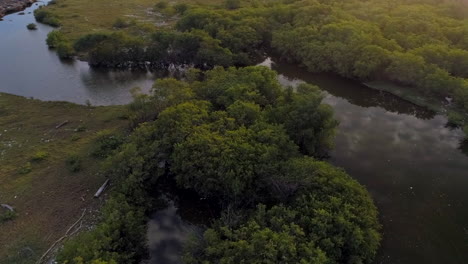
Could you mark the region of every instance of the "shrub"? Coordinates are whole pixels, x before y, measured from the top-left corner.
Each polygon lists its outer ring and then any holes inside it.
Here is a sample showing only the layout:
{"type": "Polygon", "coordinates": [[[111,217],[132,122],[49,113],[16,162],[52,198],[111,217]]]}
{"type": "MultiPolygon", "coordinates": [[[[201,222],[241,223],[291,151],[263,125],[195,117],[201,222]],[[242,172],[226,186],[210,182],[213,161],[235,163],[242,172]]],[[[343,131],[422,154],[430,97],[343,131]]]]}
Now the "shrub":
{"type": "Polygon", "coordinates": [[[231,10],[240,8],[240,0],[226,0],[225,2],[225,6],[226,8],[231,10]]]}
{"type": "Polygon", "coordinates": [[[187,9],[188,9],[188,5],[184,3],[179,3],[175,5],[174,4],[174,8],[178,14],[184,14],[187,9]]]}
{"type": "Polygon", "coordinates": [[[4,213],[1,213],[0,216],[0,223],[2,223],[13,220],[17,215],[18,214],[14,211],[8,210],[4,213]]]}
{"type": "Polygon", "coordinates": [[[85,125],[81,124],[76,128],[75,129],[74,131],[77,132],[82,132],[86,131],[87,127],[85,125]]]}
{"type": "Polygon", "coordinates": [[[75,55],[75,51],[72,45],[64,36],[60,31],[56,30],[54,30],[49,33],[47,37],[46,42],[50,49],[51,48],[56,48],[57,50],[58,56],[63,59],[66,59],[71,58],[75,55]]]}
{"type": "Polygon", "coordinates": [[[458,126],[464,123],[465,119],[463,115],[457,112],[449,112],[447,116],[448,118],[448,123],[451,125],[458,126]]]}
{"type": "Polygon", "coordinates": [[[61,26],[61,22],[60,21],[55,15],[48,11],[42,8],[41,8],[34,10],[34,15],[37,21],[42,23],[47,24],[54,27],[58,27],[61,26]]]}
{"type": "Polygon", "coordinates": [[[72,172],[77,172],[81,170],[82,168],[82,159],[79,155],[75,154],[71,154],[67,159],[66,161],[66,165],[69,171],[72,172]]]}
{"type": "Polygon", "coordinates": [[[138,263],[145,256],[146,220],[143,209],[130,202],[131,200],[122,195],[115,195],[107,201],[103,211],[103,221],[90,231],[81,233],[74,239],[66,242],[62,251],[58,254],[57,259],[58,263],[93,263],[98,259],[112,263],[138,263]],[[84,261],[81,262],[74,262],[78,257],[84,261]]]}
{"type": "Polygon", "coordinates": [[[60,20],[56,17],[49,17],[47,18],[43,21],[44,23],[49,25],[53,27],[60,27],[61,25],[61,24],[60,20]]]}
{"type": "Polygon", "coordinates": [[[52,48],[57,48],[61,43],[65,41],[65,38],[61,32],[57,30],[52,30],[47,36],[46,42],[49,47],[52,48]]]}
{"type": "Polygon", "coordinates": [[[27,163],[19,168],[18,171],[19,174],[27,174],[31,172],[32,171],[32,167],[30,162],[27,162],[27,163]]]}
{"type": "Polygon", "coordinates": [[[75,54],[75,52],[71,43],[67,41],[61,41],[57,46],[57,52],[58,56],[62,59],[68,59],[72,58],[75,54]]]}
{"type": "Polygon", "coordinates": [[[121,18],[117,18],[113,25],[114,28],[125,28],[129,26],[130,24],[129,22],[121,18]]]}
{"type": "Polygon", "coordinates": [[[113,134],[112,132],[107,130],[104,130],[99,132],[95,140],[94,141],[93,148],[91,152],[91,156],[98,158],[105,158],[107,157],[116,149],[122,144],[123,140],[121,136],[113,134]]]}
{"type": "Polygon", "coordinates": [[[79,52],[87,51],[95,47],[101,42],[110,38],[111,37],[107,34],[101,33],[95,33],[91,34],[88,34],[81,37],[76,41],[74,45],[74,49],[79,52]]]}
{"type": "Polygon", "coordinates": [[[27,25],[27,29],[32,30],[37,30],[37,25],[35,23],[31,23],[27,25]]]}
{"type": "Polygon", "coordinates": [[[133,99],[131,103],[127,105],[127,111],[126,115],[130,122],[130,127],[135,127],[139,124],[145,122],[153,120],[156,118],[160,111],[160,110],[157,106],[156,102],[151,97],[146,94],[141,93],[141,89],[137,87],[131,88],[131,92],[133,99]]]}
{"type": "Polygon", "coordinates": [[[168,3],[165,1],[161,1],[156,4],[154,9],[159,10],[160,10],[164,9],[168,7],[168,3]]]}
{"type": "Polygon", "coordinates": [[[44,160],[49,156],[48,152],[44,151],[40,151],[36,152],[32,157],[31,160],[37,162],[43,161],[44,160]]]}
{"type": "Polygon", "coordinates": [[[50,13],[41,7],[39,8],[34,11],[34,15],[37,21],[42,22],[46,16],[50,15],[50,13]]]}

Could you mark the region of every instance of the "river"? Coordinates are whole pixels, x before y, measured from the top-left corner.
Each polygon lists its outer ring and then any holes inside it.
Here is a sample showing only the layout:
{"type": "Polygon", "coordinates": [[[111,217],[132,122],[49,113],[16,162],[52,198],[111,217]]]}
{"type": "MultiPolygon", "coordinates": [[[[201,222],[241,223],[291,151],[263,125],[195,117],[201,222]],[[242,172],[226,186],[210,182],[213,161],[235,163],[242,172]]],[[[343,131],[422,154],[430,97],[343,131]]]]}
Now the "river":
{"type": "Polygon", "coordinates": [[[134,87],[139,87],[144,91],[148,91],[151,87],[156,75],[146,72],[126,71],[111,71],[91,69],[86,62],[74,60],[60,60],[55,52],[47,47],[45,40],[49,32],[54,29],[49,26],[37,23],[38,30],[27,30],[27,24],[36,22],[32,13],[39,5],[43,5],[49,1],[41,1],[24,10],[24,16],[17,13],[5,16],[0,23],[0,91],[43,100],[60,101],[68,101],[81,104],[88,102],[95,105],[125,104],[131,100],[130,90],[134,87]]]}
{"type": "MultiPolygon", "coordinates": [[[[282,64],[267,60],[262,64],[278,71],[280,81],[285,85],[295,85],[301,82],[307,82],[318,85],[324,90],[325,101],[334,108],[336,118],[340,121],[335,148],[331,153],[330,161],[337,166],[342,167],[369,190],[379,210],[384,234],[381,248],[375,263],[401,264],[430,263],[462,264],[468,261],[468,145],[462,142],[463,136],[462,131],[446,126],[447,118],[386,93],[373,90],[353,81],[326,74],[311,74],[294,65],[282,64]]],[[[82,104],[88,101],[95,105],[125,104],[131,100],[130,88],[138,86],[147,92],[157,75],[149,73],[122,71],[100,71],[91,69],[84,61],[61,61],[45,44],[45,37],[52,28],[38,24],[38,31],[28,31],[25,26],[35,20],[30,13],[37,5],[33,5],[25,11],[26,15],[10,14],[0,21],[0,91],[45,100],[63,100],[82,104]]],[[[176,201],[165,210],[156,212],[149,224],[148,230],[152,263],[179,263],[178,253],[191,230],[197,230],[197,226],[185,211],[188,206],[176,201]]]]}

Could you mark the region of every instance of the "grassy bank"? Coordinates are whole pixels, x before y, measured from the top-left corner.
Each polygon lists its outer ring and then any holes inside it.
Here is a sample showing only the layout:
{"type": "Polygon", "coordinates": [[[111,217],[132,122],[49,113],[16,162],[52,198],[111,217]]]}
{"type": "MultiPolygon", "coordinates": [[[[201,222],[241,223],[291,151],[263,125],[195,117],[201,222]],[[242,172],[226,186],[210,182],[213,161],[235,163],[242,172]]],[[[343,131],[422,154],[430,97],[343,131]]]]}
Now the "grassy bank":
{"type": "MultiPolygon", "coordinates": [[[[110,32],[116,30],[115,26],[117,19],[132,20],[146,25],[162,27],[169,21],[166,21],[163,15],[154,12],[153,8],[158,1],[152,0],[134,0],[132,1],[120,0],[98,1],[90,0],[57,0],[55,4],[47,6],[46,9],[48,11],[60,21],[61,27],[61,31],[66,38],[73,41],[86,34],[100,32],[110,32]]],[[[184,0],[177,0],[175,1],[166,1],[172,5],[176,3],[185,3],[198,6],[203,5],[215,5],[223,2],[220,0],[200,0],[196,1],[184,0]]]]}
{"type": "MultiPolygon", "coordinates": [[[[121,130],[127,123],[118,118],[124,108],[120,106],[104,107],[90,107],[61,102],[44,102],[7,94],[0,92],[0,203],[10,205],[16,209],[16,215],[12,220],[0,222],[0,264],[34,263],[50,245],[65,233],[69,226],[79,218],[84,208],[89,212],[100,205],[99,199],[93,199],[93,194],[105,179],[98,173],[100,161],[88,155],[99,130],[121,130]],[[80,165],[75,169],[70,163],[70,156],[80,165]],[[69,122],[56,130],[56,126],[65,121],[69,122]]],[[[92,212],[86,216],[90,217],[96,212],[92,212]]]]}

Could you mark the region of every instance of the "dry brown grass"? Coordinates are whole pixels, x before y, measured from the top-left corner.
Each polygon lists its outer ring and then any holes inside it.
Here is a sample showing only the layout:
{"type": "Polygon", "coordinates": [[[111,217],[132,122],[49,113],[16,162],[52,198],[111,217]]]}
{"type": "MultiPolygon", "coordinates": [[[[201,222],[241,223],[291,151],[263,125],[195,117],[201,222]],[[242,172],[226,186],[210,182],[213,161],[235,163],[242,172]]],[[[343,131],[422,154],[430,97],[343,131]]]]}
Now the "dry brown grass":
{"type": "Polygon", "coordinates": [[[126,121],[118,119],[123,107],[89,107],[61,102],[45,102],[27,99],[22,97],[0,93],[0,202],[13,206],[17,212],[17,217],[13,220],[0,224],[0,263],[33,263],[80,216],[82,208],[98,208],[100,201],[93,198],[93,194],[104,180],[99,171],[100,161],[90,157],[89,152],[97,131],[105,129],[120,130],[126,125],[126,121]],[[67,169],[65,161],[71,153],[76,153],[84,159],[81,172],[73,173],[67,169]],[[49,153],[45,160],[33,161],[33,156],[40,151],[49,153]],[[18,170],[30,163],[31,172],[23,174],[18,170]],[[68,124],[58,129],[54,127],[65,120],[69,120],[68,124]],[[75,128],[86,127],[86,131],[76,132],[75,128]]]}

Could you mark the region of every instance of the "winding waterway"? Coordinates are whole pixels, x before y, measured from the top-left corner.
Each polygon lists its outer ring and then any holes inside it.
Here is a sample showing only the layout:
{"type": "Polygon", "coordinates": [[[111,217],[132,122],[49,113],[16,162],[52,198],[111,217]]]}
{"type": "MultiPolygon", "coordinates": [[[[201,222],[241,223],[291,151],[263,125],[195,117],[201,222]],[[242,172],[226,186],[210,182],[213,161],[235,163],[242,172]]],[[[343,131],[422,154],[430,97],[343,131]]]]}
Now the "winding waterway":
{"type": "Polygon", "coordinates": [[[130,92],[131,88],[140,87],[144,92],[150,89],[155,78],[153,74],[145,72],[119,71],[104,71],[90,68],[86,62],[80,61],[63,60],[59,59],[55,52],[47,47],[45,40],[49,32],[54,29],[49,26],[37,23],[38,30],[27,30],[26,25],[35,22],[32,12],[39,6],[45,4],[49,1],[41,1],[24,10],[24,16],[17,13],[5,16],[0,23],[0,91],[43,100],[66,101],[82,104],[89,102],[94,105],[126,104],[132,99],[130,92]]]}
{"type": "MultiPolygon", "coordinates": [[[[356,82],[326,74],[311,74],[294,65],[279,64],[267,59],[263,64],[278,71],[280,81],[286,85],[295,85],[301,82],[307,82],[319,85],[326,95],[325,101],[334,108],[336,117],[340,122],[335,148],[330,159],[333,164],[345,168],[347,172],[368,188],[378,206],[384,233],[381,249],[375,263],[403,264],[426,263],[462,264],[468,262],[468,166],[467,145],[462,142],[463,136],[461,131],[446,126],[447,119],[428,110],[414,105],[389,94],[370,89],[356,82]]],[[[45,44],[45,38],[51,27],[38,24],[38,31],[28,31],[25,26],[35,20],[29,12],[38,7],[34,5],[25,11],[26,15],[10,14],[0,21],[0,91],[45,100],[61,100],[84,104],[88,100],[95,105],[125,104],[131,100],[130,88],[138,86],[147,91],[156,77],[152,74],[123,71],[99,71],[91,69],[84,61],[61,61],[45,44]]],[[[150,222],[148,231],[152,258],[151,263],[179,263],[177,255],[190,230],[196,229],[192,219],[185,217],[183,203],[172,203],[168,209],[156,213],[150,222]]]]}

